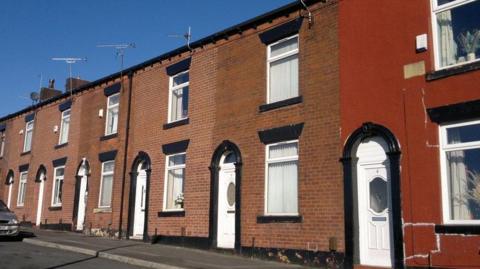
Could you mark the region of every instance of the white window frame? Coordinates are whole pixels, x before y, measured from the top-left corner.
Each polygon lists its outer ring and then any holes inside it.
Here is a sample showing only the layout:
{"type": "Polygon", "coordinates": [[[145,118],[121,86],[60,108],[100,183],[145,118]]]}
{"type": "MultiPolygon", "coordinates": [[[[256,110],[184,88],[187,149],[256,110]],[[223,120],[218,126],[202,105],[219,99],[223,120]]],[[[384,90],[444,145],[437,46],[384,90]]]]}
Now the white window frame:
{"type": "MultiPolygon", "coordinates": [[[[176,86],[173,86],[173,82],[175,77],[185,74],[190,72],[189,68],[188,70],[180,72],[176,74],[169,77],[169,84],[168,113],[168,123],[170,123],[180,121],[185,119],[188,118],[189,111],[187,109],[187,116],[176,120],[171,120],[172,114],[172,109],[173,109],[172,105],[173,91],[187,87],[191,88],[189,87],[190,81],[190,73],[189,76],[189,80],[186,82],[176,86]]],[[[190,95],[190,90],[189,93],[190,95]]]]}
{"type": "MultiPolygon", "coordinates": [[[[62,206],[62,202],[59,202],[55,203],[55,198],[56,193],[55,192],[57,185],[57,179],[60,181],[58,182],[63,181],[64,183],[65,171],[65,166],[56,166],[58,167],[54,167],[53,180],[52,185],[52,189],[51,206],[54,207],[58,207],[62,206]],[[64,169],[64,173],[62,176],[58,176],[56,172],[60,169],[64,169]]],[[[59,191],[58,195],[60,193],[59,191]]],[[[62,187],[63,189],[63,184],[62,187]]]]}
{"type": "Polygon", "coordinates": [[[105,130],[105,135],[112,135],[118,133],[119,122],[120,108],[119,110],[120,100],[120,93],[116,93],[107,97],[107,109],[106,113],[105,130]],[[111,110],[115,108],[118,108],[117,121],[117,127],[115,131],[109,132],[108,123],[111,111],[111,110]],[[110,99],[117,96],[119,97],[118,102],[117,104],[111,105],[110,104],[110,99]]]}
{"type": "Polygon", "coordinates": [[[299,152],[300,154],[299,139],[295,140],[283,141],[277,143],[267,144],[265,147],[265,174],[264,207],[264,215],[269,216],[299,216],[298,193],[299,179],[299,175],[298,171],[299,167],[299,152]],[[274,163],[288,162],[289,161],[297,161],[297,213],[268,213],[268,184],[269,174],[268,172],[269,164],[274,163]],[[269,151],[270,147],[279,145],[284,144],[289,144],[292,143],[297,143],[297,155],[293,155],[288,157],[284,157],[271,159],[269,157],[269,151]]]}
{"type": "MultiPolygon", "coordinates": [[[[298,55],[299,54],[300,42],[299,34],[296,34],[291,36],[287,37],[268,45],[267,48],[267,104],[274,103],[280,101],[271,102],[270,99],[270,65],[274,62],[291,56],[296,54],[298,55]],[[278,44],[294,38],[298,39],[297,40],[297,49],[290,51],[274,57],[272,59],[271,54],[271,47],[276,45],[278,44]]],[[[300,58],[298,57],[299,62],[298,63],[300,67],[300,58]]],[[[301,94],[299,93],[298,93],[297,97],[301,94]]],[[[296,75],[299,76],[299,74],[296,75]]],[[[295,97],[290,97],[293,98],[295,97]]]]}
{"type": "Polygon", "coordinates": [[[60,145],[68,143],[69,137],[71,118],[71,109],[66,109],[68,110],[62,111],[61,116],[61,121],[60,125],[59,138],[58,145],[60,145]],[[67,118],[69,121],[69,129],[67,133],[66,134],[65,141],[62,141],[63,128],[65,128],[64,124],[64,120],[65,122],[67,118]],[[70,114],[66,115],[67,111],[70,114]]]}
{"type": "Polygon", "coordinates": [[[25,126],[24,138],[23,153],[31,151],[33,142],[33,136],[34,124],[34,120],[30,120],[32,121],[27,122],[25,126]],[[28,150],[26,147],[27,145],[27,137],[28,137],[27,133],[30,132],[32,133],[30,142],[30,146],[28,150]]]}
{"type": "Polygon", "coordinates": [[[467,61],[459,63],[452,65],[441,67],[440,58],[440,49],[437,41],[438,39],[437,14],[464,5],[477,1],[478,0],[458,0],[442,5],[438,6],[437,3],[438,0],[431,0],[431,18],[432,28],[434,55],[435,66],[435,70],[449,69],[450,68],[472,63],[475,62],[480,61],[480,58],[478,58],[473,61],[467,61]]]}
{"type": "Polygon", "coordinates": [[[112,160],[108,161],[102,162],[101,171],[101,179],[99,197],[98,204],[98,208],[111,208],[113,196],[114,181],[115,167],[115,160],[112,160]],[[112,177],[112,181],[111,198],[108,206],[104,205],[101,204],[103,192],[103,190],[104,176],[108,176],[106,175],[111,175],[112,177]],[[104,172],[104,165],[108,163],[113,163],[114,165],[113,171],[109,172],[104,172]]]}
{"type": "Polygon", "coordinates": [[[28,179],[28,171],[24,171],[20,173],[19,180],[18,190],[17,197],[17,207],[25,206],[24,205],[25,201],[26,191],[28,179]],[[26,175],[25,176],[25,177],[22,176],[26,175]]]}
{"type": "Polygon", "coordinates": [[[467,121],[449,124],[440,125],[439,129],[440,149],[441,184],[442,202],[443,220],[444,224],[451,224],[476,225],[480,224],[480,220],[453,220],[450,213],[451,209],[450,204],[450,194],[448,180],[448,174],[446,152],[450,151],[459,150],[466,150],[471,149],[480,148],[480,140],[474,142],[470,142],[454,144],[449,145],[447,139],[447,129],[452,128],[473,125],[480,124],[480,120],[473,121],[467,121]]]}
{"type": "Polygon", "coordinates": [[[0,157],[1,159],[4,155],[5,150],[6,136],[5,132],[0,132],[0,157]]]}
{"type": "Polygon", "coordinates": [[[185,176],[186,170],[186,152],[182,152],[178,153],[173,153],[175,154],[166,155],[165,168],[164,186],[163,203],[163,210],[161,211],[172,212],[181,212],[185,210],[184,205],[183,208],[175,209],[167,209],[167,196],[168,174],[169,170],[181,169],[185,169],[184,170],[182,185],[182,193],[184,193],[184,189],[186,174],[185,176]],[[178,155],[185,155],[185,163],[181,165],[177,165],[169,166],[169,158],[178,155]]]}

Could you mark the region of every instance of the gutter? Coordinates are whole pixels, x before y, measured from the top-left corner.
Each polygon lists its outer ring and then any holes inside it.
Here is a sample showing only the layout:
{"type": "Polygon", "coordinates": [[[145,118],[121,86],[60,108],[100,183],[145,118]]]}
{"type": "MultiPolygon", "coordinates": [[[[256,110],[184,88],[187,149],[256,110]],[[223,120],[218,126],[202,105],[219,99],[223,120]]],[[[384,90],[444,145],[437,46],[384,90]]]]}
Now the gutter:
{"type": "MultiPolygon", "coordinates": [[[[129,85],[128,106],[127,111],[126,128],[126,132],[124,150],[123,166],[122,179],[121,202],[120,206],[119,223],[119,233],[118,238],[121,239],[122,237],[123,212],[124,210],[125,188],[126,181],[127,163],[129,139],[131,112],[132,95],[133,89],[133,71],[128,72],[129,85]]],[[[123,81],[120,82],[123,84],[123,81]]]]}

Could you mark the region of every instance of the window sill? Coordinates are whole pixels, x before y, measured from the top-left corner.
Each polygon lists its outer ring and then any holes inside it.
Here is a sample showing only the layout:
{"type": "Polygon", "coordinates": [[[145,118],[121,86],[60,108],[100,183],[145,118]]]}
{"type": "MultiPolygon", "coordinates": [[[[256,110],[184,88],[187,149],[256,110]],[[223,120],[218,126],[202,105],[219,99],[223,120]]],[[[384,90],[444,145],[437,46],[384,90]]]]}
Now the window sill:
{"type": "Polygon", "coordinates": [[[449,225],[435,225],[435,233],[440,234],[452,234],[473,235],[479,235],[480,233],[480,227],[478,224],[472,225],[467,225],[463,224],[459,225],[447,224],[449,225]]]}
{"type": "Polygon", "coordinates": [[[49,211],[61,211],[62,210],[62,206],[51,206],[47,209],[49,209],[49,211]]]}
{"type": "Polygon", "coordinates": [[[303,222],[303,218],[301,215],[291,216],[274,216],[264,215],[262,216],[257,216],[257,223],[299,223],[303,222]]]}
{"type": "Polygon", "coordinates": [[[68,145],[68,141],[67,143],[59,144],[54,147],[54,149],[59,149],[67,146],[68,145]]]}
{"type": "Polygon", "coordinates": [[[469,72],[477,70],[480,70],[480,61],[476,61],[476,62],[469,63],[462,65],[436,71],[433,71],[426,74],[426,81],[432,81],[452,76],[469,72]]]}
{"type": "Polygon", "coordinates": [[[104,207],[106,208],[94,208],[93,211],[94,214],[101,213],[111,213],[112,211],[113,210],[109,207],[104,207]]]}
{"type": "Polygon", "coordinates": [[[30,151],[26,151],[28,152],[23,152],[19,155],[22,156],[28,155],[32,152],[30,151]]]}
{"type": "Polygon", "coordinates": [[[118,133],[114,133],[114,134],[107,135],[100,137],[100,141],[103,141],[111,139],[118,137],[118,133]]]}
{"type": "Polygon", "coordinates": [[[164,211],[158,212],[158,217],[185,217],[185,212],[184,210],[178,211],[164,211]]]}
{"type": "Polygon", "coordinates": [[[301,96],[297,96],[299,97],[294,97],[289,99],[283,100],[277,102],[266,104],[260,106],[259,109],[260,112],[264,112],[272,110],[279,108],[288,106],[301,103],[303,102],[303,97],[301,96]]]}
{"type": "Polygon", "coordinates": [[[186,118],[181,120],[169,123],[167,123],[163,125],[163,129],[165,130],[180,126],[184,125],[189,124],[189,118],[186,118]]]}

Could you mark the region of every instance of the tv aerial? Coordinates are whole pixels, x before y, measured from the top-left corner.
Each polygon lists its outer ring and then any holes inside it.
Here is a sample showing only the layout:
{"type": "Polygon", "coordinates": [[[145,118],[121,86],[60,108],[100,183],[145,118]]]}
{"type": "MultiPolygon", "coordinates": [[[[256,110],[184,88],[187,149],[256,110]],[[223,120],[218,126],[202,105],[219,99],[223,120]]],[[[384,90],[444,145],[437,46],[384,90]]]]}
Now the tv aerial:
{"type": "Polygon", "coordinates": [[[135,43],[123,43],[119,44],[102,44],[95,46],[98,48],[114,48],[116,57],[119,57],[120,55],[121,61],[121,70],[123,70],[124,66],[124,60],[125,50],[129,48],[136,48],[136,47],[135,43]]]}
{"type": "Polygon", "coordinates": [[[71,96],[72,94],[72,64],[74,64],[80,61],[87,61],[87,59],[86,57],[82,58],[70,57],[53,57],[55,58],[51,58],[51,60],[56,61],[62,61],[69,65],[69,78],[70,82],[69,89],[71,96]]]}
{"type": "Polygon", "coordinates": [[[186,45],[190,51],[192,50],[191,45],[190,47],[192,35],[191,32],[191,28],[189,25],[188,30],[185,34],[181,35],[175,34],[168,35],[168,37],[175,38],[184,38],[186,41],[186,45]]]}
{"type": "Polygon", "coordinates": [[[34,104],[39,102],[40,96],[38,92],[31,92],[30,94],[30,98],[32,101],[32,105],[34,105],[34,104]]]}

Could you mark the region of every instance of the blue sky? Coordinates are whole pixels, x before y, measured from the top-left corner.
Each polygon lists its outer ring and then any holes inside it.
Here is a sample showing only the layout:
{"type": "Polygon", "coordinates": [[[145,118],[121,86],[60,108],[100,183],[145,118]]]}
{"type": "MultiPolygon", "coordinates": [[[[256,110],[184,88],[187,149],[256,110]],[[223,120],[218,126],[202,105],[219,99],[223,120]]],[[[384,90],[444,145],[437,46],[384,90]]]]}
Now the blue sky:
{"type": "Polygon", "coordinates": [[[183,39],[167,37],[171,34],[183,34],[191,25],[193,41],[289,3],[294,0],[210,0],[206,1],[194,0],[71,0],[2,0],[0,12],[0,117],[14,112],[32,104],[29,98],[30,91],[38,91],[40,85],[47,86],[49,79],[56,79],[56,88],[64,90],[65,80],[68,76],[68,65],[62,62],[52,61],[51,57],[87,57],[87,62],[80,62],[73,65],[73,75],[92,81],[118,71],[120,67],[120,61],[116,57],[113,49],[97,48],[97,44],[135,43],[137,48],[126,51],[125,68],[134,65],[186,44],[183,39]]]}

